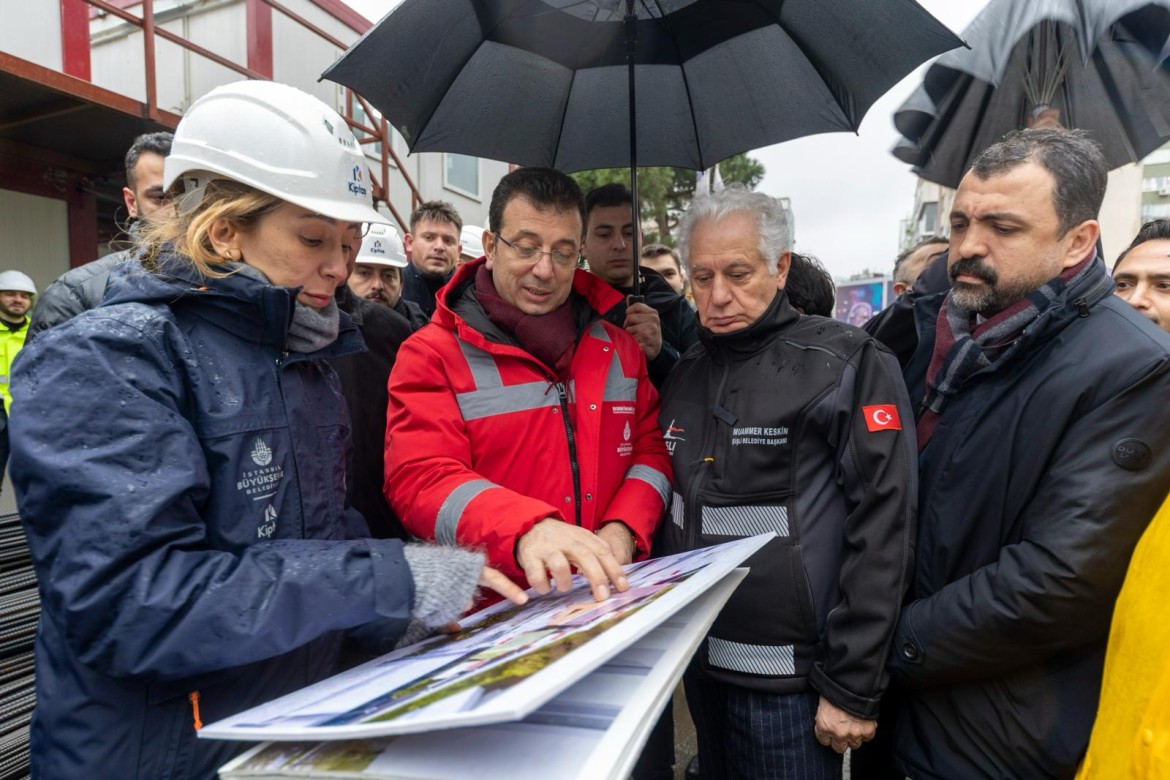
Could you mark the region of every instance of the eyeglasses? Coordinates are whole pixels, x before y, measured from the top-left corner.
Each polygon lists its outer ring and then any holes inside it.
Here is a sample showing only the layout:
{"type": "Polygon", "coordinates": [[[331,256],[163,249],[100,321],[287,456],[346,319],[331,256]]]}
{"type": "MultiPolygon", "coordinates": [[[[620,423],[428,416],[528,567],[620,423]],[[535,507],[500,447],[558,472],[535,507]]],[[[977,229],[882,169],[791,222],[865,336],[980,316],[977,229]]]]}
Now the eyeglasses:
{"type": "Polygon", "coordinates": [[[503,238],[497,231],[495,237],[513,251],[521,259],[527,261],[539,261],[540,257],[546,254],[549,255],[554,264],[564,267],[576,266],[580,257],[579,253],[567,253],[555,250],[549,251],[544,251],[537,247],[524,244],[513,243],[503,238]]]}

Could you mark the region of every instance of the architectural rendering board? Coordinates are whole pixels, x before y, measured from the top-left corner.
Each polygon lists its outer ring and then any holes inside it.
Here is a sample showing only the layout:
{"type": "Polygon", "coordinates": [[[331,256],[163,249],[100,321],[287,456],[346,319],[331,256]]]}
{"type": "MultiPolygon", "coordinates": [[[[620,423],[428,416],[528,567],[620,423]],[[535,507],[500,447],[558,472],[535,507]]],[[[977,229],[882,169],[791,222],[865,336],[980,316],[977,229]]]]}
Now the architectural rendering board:
{"type": "Polygon", "coordinates": [[[358,740],[307,743],[271,742],[253,749],[220,769],[221,780],[281,780],[288,778],[347,780],[516,780],[532,777],[592,780],[627,778],[661,711],[667,704],[688,662],[728,597],[746,574],[746,569],[737,569],[627,649],[522,720],[472,728],[358,740]]]}
{"type": "Polygon", "coordinates": [[[466,618],[461,633],[426,640],[230,718],[205,726],[199,733],[204,739],[321,741],[416,733],[521,720],[631,645],[725,577],[773,537],[764,535],[626,566],[629,590],[596,603],[581,577],[567,593],[535,597],[520,608],[505,601],[466,618]]]}

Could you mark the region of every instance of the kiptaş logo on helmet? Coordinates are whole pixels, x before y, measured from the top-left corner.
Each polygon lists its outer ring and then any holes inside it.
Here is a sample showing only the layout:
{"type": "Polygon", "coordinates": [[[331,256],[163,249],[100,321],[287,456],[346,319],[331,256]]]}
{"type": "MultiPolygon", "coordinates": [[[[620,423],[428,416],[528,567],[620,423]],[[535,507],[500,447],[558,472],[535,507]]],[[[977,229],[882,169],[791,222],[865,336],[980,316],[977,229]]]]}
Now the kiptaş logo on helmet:
{"type": "Polygon", "coordinates": [[[348,190],[353,194],[363,197],[367,196],[368,192],[365,186],[363,186],[363,173],[361,165],[355,165],[352,170],[351,176],[351,180],[348,184],[348,190]]]}
{"type": "Polygon", "coordinates": [[[385,255],[386,251],[381,240],[380,239],[376,239],[369,248],[369,253],[376,255],[385,255]]]}

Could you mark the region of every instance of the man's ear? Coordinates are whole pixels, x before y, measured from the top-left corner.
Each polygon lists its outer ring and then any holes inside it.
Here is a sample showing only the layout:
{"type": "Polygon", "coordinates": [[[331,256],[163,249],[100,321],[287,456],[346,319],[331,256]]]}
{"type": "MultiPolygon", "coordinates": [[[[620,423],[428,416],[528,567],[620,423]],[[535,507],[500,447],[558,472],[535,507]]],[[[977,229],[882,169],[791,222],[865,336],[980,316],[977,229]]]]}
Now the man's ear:
{"type": "Polygon", "coordinates": [[[481,239],[484,253],[486,257],[486,262],[485,266],[488,270],[492,270],[494,262],[494,254],[496,247],[496,234],[486,229],[484,229],[481,239]]]}
{"type": "Polygon", "coordinates": [[[1094,248],[1100,235],[1100,226],[1096,220],[1086,220],[1068,231],[1065,238],[1067,248],[1063,259],[1062,268],[1067,269],[1082,261],[1094,248]]]}
{"type": "Polygon", "coordinates": [[[138,209],[135,195],[132,189],[128,186],[122,188],[122,193],[125,205],[130,219],[136,219],[138,216],[138,209]]]}
{"type": "Polygon", "coordinates": [[[243,256],[240,241],[241,237],[239,229],[225,217],[220,217],[213,222],[207,232],[208,239],[217,256],[236,261],[243,261],[243,256]]]}
{"type": "Polygon", "coordinates": [[[784,289],[790,267],[791,259],[791,251],[786,251],[780,255],[777,264],[777,289],[784,289]]]}

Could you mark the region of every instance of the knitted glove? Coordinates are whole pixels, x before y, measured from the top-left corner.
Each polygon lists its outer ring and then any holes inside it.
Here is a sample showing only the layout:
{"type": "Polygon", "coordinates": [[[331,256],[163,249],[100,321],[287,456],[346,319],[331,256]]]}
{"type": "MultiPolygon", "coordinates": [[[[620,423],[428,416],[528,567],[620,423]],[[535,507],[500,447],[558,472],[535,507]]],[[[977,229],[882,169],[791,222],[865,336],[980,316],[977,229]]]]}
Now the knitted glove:
{"type": "Polygon", "coordinates": [[[412,644],[428,636],[433,630],[458,619],[474,599],[485,560],[483,554],[457,547],[418,543],[404,545],[404,554],[414,580],[415,594],[411,621],[398,643],[399,647],[412,644]]]}

